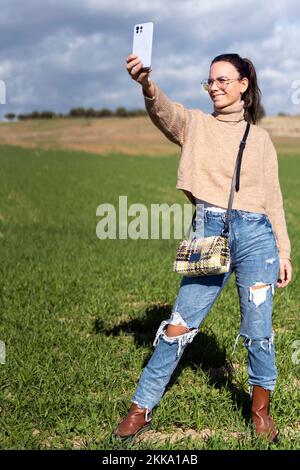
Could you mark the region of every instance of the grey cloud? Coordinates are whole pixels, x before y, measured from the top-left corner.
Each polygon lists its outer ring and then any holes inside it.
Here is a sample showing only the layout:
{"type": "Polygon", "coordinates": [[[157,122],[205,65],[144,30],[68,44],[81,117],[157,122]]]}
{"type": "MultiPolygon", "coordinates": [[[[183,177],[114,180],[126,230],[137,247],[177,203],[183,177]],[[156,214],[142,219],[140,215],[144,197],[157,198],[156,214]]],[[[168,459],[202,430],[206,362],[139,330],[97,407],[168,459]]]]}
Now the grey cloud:
{"type": "Polygon", "coordinates": [[[212,104],[200,89],[200,80],[207,75],[211,60],[217,55],[224,52],[237,52],[243,57],[249,57],[256,66],[263,95],[263,103],[269,115],[284,110],[288,112],[300,112],[291,101],[287,85],[300,76],[299,63],[299,50],[295,46],[299,41],[299,4],[295,1],[282,1],[252,0],[245,3],[235,0],[197,1],[134,0],[76,0],[46,1],[28,0],[24,3],[16,0],[2,0],[0,15],[0,76],[7,84],[7,104],[0,107],[0,116],[9,111],[19,112],[29,112],[35,109],[50,109],[64,112],[75,106],[109,107],[114,110],[117,106],[144,107],[140,86],[132,81],[125,70],[125,59],[131,51],[133,25],[139,22],[154,21],[153,68],[153,77],[170,97],[190,107],[200,107],[209,113],[212,104]]]}

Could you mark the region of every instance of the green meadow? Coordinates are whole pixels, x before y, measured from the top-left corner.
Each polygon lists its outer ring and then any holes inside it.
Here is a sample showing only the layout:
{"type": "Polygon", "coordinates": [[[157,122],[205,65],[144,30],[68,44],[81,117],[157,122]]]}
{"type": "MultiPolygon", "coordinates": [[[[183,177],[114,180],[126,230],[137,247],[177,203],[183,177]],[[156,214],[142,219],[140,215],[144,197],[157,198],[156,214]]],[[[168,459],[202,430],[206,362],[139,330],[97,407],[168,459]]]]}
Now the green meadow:
{"type": "MultiPolygon", "coordinates": [[[[1,449],[121,449],[126,448],[111,437],[113,430],[127,412],[141,373],[153,351],[152,343],[161,321],[169,317],[178,291],[180,276],[171,270],[179,240],[112,239],[101,240],[96,236],[97,208],[101,203],[111,203],[117,208],[120,194],[128,196],[128,203],[159,204],[187,203],[187,197],[175,188],[178,162],[178,156],[131,156],[115,153],[99,155],[77,151],[31,149],[0,145],[0,316],[0,340],[5,343],[6,358],[0,365],[0,389],[1,449]]],[[[134,449],[264,449],[266,444],[255,441],[249,424],[250,412],[246,365],[246,350],[241,339],[232,355],[235,338],[239,331],[239,302],[233,273],[229,283],[218,298],[194,340],[187,348],[158,407],[153,412],[153,428],[130,447],[134,449]]],[[[271,410],[276,425],[281,434],[279,449],[300,449],[300,355],[299,284],[300,176],[299,153],[279,153],[280,178],[288,228],[292,246],[293,280],[286,289],[277,289],[274,299],[274,325],[279,377],[272,399],[271,410]]]]}

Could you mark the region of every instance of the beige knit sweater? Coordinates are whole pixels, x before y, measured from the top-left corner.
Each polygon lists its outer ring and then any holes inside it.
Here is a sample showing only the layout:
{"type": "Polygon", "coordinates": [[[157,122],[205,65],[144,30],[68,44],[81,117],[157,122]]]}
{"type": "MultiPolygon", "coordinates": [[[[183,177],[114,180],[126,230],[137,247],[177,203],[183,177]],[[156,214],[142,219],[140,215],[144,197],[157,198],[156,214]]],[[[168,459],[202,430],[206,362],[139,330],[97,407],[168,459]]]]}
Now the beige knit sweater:
{"type": "MultiPolygon", "coordinates": [[[[207,114],[198,109],[188,109],[181,104],[170,100],[153,80],[155,94],[151,99],[143,92],[146,109],[152,121],[166,136],[169,140],[181,147],[181,153],[178,170],[176,188],[183,191],[192,203],[195,197],[207,201],[212,204],[222,207],[227,207],[234,167],[240,142],[243,136],[247,123],[244,118],[244,102],[235,103],[222,109],[214,107],[213,114],[207,114]]],[[[267,131],[256,125],[251,124],[242,160],[240,175],[240,190],[234,193],[233,208],[253,212],[267,214],[271,222],[274,232],[280,258],[291,258],[291,247],[285,219],[282,194],[278,174],[278,162],[276,150],[267,131]]]]}

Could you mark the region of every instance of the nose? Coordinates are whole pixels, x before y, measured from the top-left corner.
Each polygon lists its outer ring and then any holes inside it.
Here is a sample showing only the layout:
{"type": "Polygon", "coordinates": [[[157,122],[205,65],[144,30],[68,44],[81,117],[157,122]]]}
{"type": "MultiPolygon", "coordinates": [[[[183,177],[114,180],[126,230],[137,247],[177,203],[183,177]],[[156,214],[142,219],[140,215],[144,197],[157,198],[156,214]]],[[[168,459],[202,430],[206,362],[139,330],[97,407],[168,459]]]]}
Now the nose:
{"type": "Polygon", "coordinates": [[[216,91],[220,90],[219,89],[217,85],[215,80],[214,80],[212,85],[211,86],[210,90],[212,91],[210,92],[216,91]]]}

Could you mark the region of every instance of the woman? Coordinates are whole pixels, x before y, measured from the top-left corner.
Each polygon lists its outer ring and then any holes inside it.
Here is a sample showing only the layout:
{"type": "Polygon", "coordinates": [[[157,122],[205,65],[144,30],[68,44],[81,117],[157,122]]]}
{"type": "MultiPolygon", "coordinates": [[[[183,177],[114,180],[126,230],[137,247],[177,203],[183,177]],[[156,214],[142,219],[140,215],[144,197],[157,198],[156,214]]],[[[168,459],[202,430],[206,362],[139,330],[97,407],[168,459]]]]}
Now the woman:
{"type": "Polygon", "coordinates": [[[151,71],[142,70],[143,65],[137,55],[129,55],[127,59],[127,70],[131,77],[142,85],[146,109],[154,124],[173,142],[182,147],[176,188],[182,190],[198,210],[194,226],[197,237],[199,223],[204,220],[204,236],[220,235],[224,225],[225,215],[237,151],[248,121],[251,125],[242,161],[240,177],[240,190],[235,193],[231,216],[229,241],[232,260],[229,273],[194,277],[182,277],[177,298],[174,304],[171,317],[161,323],[154,341],[155,350],[142,374],[128,414],[115,430],[114,435],[126,443],[151,427],[151,410],[158,404],[187,344],[191,342],[197,333],[199,327],[227,282],[231,273],[235,272],[240,303],[241,321],[239,336],[245,336],[244,344],[247,349],[247,365],[251,402],[251,418],[255,434],[272,442],[278,442],[278,434],[270,414],[270,395],[275,387],[277,376],[272,326],[272,305],[275,288],[287,286],[292,279],[291,248],[286,225],[282,196],[278,175],[278,164],[276,151],[267,131],[256,125],[259,116],[260,94],[255,69],[250,59],[243,59],[237,54],[222,54],[213,60],[210,67],[210,77],[203,84],[213,102],[214,112],[208,115],[197,109],[188,109],[179,103],[171,101],[150,78],[151,71]],[[277,281],[278,269],[281,276],[277,281]]]}

